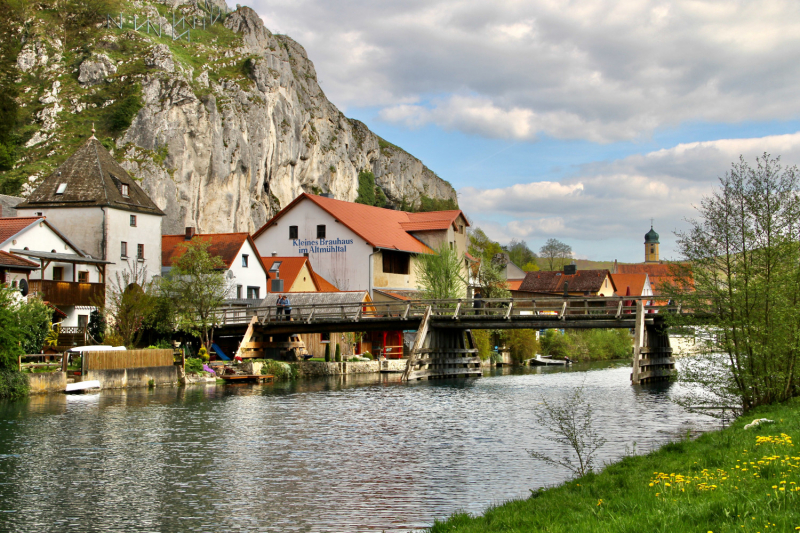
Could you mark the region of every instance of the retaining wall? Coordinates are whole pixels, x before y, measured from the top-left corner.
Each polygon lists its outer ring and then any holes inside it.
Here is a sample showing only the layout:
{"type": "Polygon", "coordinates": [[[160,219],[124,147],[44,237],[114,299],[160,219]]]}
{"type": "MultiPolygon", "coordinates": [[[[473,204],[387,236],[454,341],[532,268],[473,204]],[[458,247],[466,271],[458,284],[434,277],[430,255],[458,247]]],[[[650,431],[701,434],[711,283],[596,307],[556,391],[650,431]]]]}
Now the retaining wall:
{"type": "Polygon", "coordinates": [[[136,387],[148,387],[151,378],[156,386],[177,384],[178,379],[178,371],[176,366],[172,365],[170,366],[165,366],[138,368],[103,370],[92,370],[85,373],[82,377],[81,381],[99,380],[102,389],[110,389],[136,387]]]}
{"type": "Polygon", "coordinates": [[[296,367],[300,378],[308,377],[351,374],[379,373],[381,369],[400,372],[404,370],[407,363],[406,359],[399,360],[374,361],[360,362],[328,362],[308,361],[293,363],[296,367]]]}
{"type": "Polygon", "coordinates": [[[30,394],[36,394],[54,392],[64,392],[67,384],[67,373],[59,370],[58,372],[38,373],[34,373],[28,374],[30,389],[30,394]]]}

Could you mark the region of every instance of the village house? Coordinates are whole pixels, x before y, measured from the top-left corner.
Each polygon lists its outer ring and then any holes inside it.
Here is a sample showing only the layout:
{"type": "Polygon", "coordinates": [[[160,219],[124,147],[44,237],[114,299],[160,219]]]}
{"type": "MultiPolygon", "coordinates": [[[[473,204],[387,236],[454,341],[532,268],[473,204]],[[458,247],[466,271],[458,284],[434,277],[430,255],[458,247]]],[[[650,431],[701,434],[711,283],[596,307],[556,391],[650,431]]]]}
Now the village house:
{"type": "Polygon", "coordinates": [[[106,276],[101,279],[107,292],[118,274],[136,267],[151,279],[160,274],[161,246],[161,222],[164,214],[96,138],[93,136],[50,175],[21,203],[15,206],[19,217],[46,217],[48,223],[55,227],[75,245],[74,253],[107,262],[106,276]]]}
{"type": "Polygon", "coordinates": [[[267,273],[251,237],[245,233],[196,234],[194,228],[187,227],[183,235],[164,235],[161,239],[161,275],[167,276],[176,260],[182,256],[185,251],[185,244],[194,241],[209,242],[207,250],[210,255],[221,258],[225,266],[225,275],[233,288],[229,299],[241,304],[257,304],[267,294],[267,273]]]}
{"type": "MultiPolygon", "coordinates": [[[[611,277],[617,290],[617,296],[653,296],[652,288],[649,279],[649,275],[646,273],[628,274],[612,273],[611,277]]],[[[646,301],[644,305],[651,305],[650,301],[646,301]]]]}
{"type": "Polygon", "coordinates": [[[542,271],[528,272],[519,288],[511,291],[513,298],[531,298],[541,296],[614,296],[617,290],[609,271],[600,269],[596,270],[577,270],[575,265],[566,265],[563,271],[542,271]]]}
{"type": "Polygon", "coordinates": [[[42,216],[26,217],[0,218],[0,250],[37,265],[37,271],[29,274],[27,280],[29,294],[40,296],[43,300],[56,307],[66,316],[62,322],[62,326],[79,327],[87,325],[91,311],[95,309],[95,304],[103,302],[105,295],[105,272],[108,262],[90,257],[81,251],[74,243],[42,216]]]}
{"type": "Polygon", "coordinates": [[[40,268],[37,263],[9,253],[5,251],[0,250],[0,284],[14,289],[18,289],[23,297],[29,295],[29,281],[31,272],[40,268]]]}
{"type": "Polygon", "coordinates": [[[377,301],[382,297],[374,291],[413,291],[417,289],[416,258],[419,254],[430,254],[447,245],[463,258],[463,276],[469,277],[468,261],[465,257],[467,245],[466,230],[469,224],[464,214],[459,210],[419,213],[409,213],[337,200],[327,197],[303,193],[288,205],[254,234],[253,238],[262,256],[269,257],[273,252],[279,256],[308,256],[316,271],[342,291],[365,290],[377,301]]]}
{"type": "Polygon", "coordinates": [[[267,273],[268,279],[266,293],[332,292],[339,292],[339,289],[314,271],[308,257],[281,257],[275,255],[260,258],[267,273]]]}

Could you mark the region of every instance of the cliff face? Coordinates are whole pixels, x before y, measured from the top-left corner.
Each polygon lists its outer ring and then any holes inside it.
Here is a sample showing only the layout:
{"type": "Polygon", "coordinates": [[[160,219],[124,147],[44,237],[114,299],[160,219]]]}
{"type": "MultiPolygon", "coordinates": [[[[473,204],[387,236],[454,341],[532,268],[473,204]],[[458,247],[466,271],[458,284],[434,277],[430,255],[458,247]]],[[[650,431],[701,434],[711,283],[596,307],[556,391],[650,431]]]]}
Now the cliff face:
{"type": "MultiPolygon", "coordinates": [[[[115,116],[124,115],[123,102],[134,86],[141,106],[126,128],[112,132],[105,141],[115,146],[115,155],[165,213],[163,233],[181,233],[185,226],[196,226],[200,232],[252,231],[302,192],[331,192],[336,199],[356,200],[359,170],[370,169],[392,205],[425,197],[456,200],[455,191],[413,156],[377,137],[362,123],[346,118],[325,96],[318,84],[314,67],[302,47],[288,37],[271,34],[253,9],[241,7],[204,32],[196,29],[192,43],[163,37],[171,28],[163,5],[139,0],[124,5],[141,21],[147,17],[162,24],[162,38],[129,27],[100,29],[85,43],[63,46],[59,40],[47,37],[45,21],[27,38],[17,60],[21,86],[39,79],[41,88],[19,93],[22,106],[28,105],[34,132],[25,143],[27,165],[44,169],[30,178],[23,191],[32,189],[48,170],[46,162],[58,163],[59,145],[68,146],[91,119],[107,125],[115,116]]],[[[178,15],[209,17],[203,1],[164,0],[171,7],[180,3],[178,15]]]]}

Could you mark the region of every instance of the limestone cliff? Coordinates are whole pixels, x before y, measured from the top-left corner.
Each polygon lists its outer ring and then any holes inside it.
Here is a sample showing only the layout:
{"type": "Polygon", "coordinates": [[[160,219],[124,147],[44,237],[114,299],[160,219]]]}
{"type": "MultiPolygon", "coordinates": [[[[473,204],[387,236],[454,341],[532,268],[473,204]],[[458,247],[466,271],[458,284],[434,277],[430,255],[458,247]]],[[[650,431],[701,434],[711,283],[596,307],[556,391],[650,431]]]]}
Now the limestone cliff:
{"type": "MultiPolygon", "coordinates": [[[[362,123],[346,118],[326,97],[318,84],[315,69],[302,46],[288,37],[271,33],[252,9],[243,6],[210,25],[210,11],[221,5],[220,0],[165,0],[158,2],[136,0],[122,3],[123,26],[100,27],[64,45],[45,18],[32,14],[25,27],[16,67],[19,71],[20,101],[29,122],[22,148],[23,156],[15,172],[26,177],[22,192],[31,190],[45,174],[68,155],[67,151],[88,135],[94,121],[101,141],[114,148],[115,156],[132,175],[142,180],[143,188],[166,214],[164,233],[180,233],[184,226],[195,226],[202,232],[252,231],[303,191],[330,194],[339,199],[356,200],[359,170],[372,170],[391,206],[417,201],[421,196],[456,201],[455,190],[414,157],[375,135],[362,123]],[[205,19],[206,29],[194,22],[190,41],[171,38],[172,13],[189,21],[205,19]],[[151,33],[133,27],[133,14],[139,23],[150,18],[151,33]],[[163,35],[155,34],[157,24],[163,35]]],[[[176,33],[186,32],[186,22],[176,25],[176,33]]]]}

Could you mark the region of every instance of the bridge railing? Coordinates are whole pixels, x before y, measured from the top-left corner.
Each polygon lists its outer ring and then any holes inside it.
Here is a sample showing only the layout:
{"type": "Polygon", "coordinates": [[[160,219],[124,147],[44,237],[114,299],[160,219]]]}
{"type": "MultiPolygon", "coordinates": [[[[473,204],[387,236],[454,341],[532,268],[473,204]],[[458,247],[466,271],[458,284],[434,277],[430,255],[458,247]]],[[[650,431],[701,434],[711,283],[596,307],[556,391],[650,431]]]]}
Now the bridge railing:
{"type": "Polygon", "coordinates": [[[290,319],[307,323],[324,322],[357,322],[378,319],[419,319],[430,306],[432,319],[450,318],[455,320],[468,319],[486,320],[495,319],[509,319],[520,316],[549,316],[564,319],[571,317],[587,317],[624,319],[626,315],[636,315],[636,301],[645,301],[645,313],[681,312],[680,307],[671,305],[653,305],[653,296],[639,297],[631,296],[617,297],[548,297],[535,298],[461,299],[450,299],[432,300],[420,299],[392,302],[362,302],[334,304],[314,304],[292,305],[290,314],[286,315],[284,308],[273,305],[265,306],[219,308],[214,315],[216,326],[249,324],[255,316],[260,324],[271,324],[284,322],[290,319]]]}

